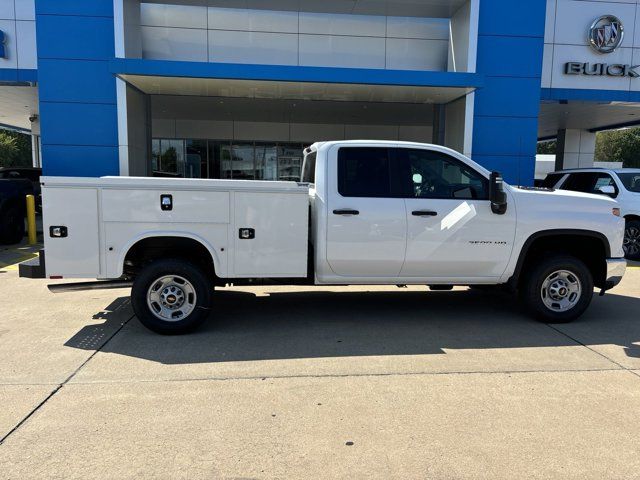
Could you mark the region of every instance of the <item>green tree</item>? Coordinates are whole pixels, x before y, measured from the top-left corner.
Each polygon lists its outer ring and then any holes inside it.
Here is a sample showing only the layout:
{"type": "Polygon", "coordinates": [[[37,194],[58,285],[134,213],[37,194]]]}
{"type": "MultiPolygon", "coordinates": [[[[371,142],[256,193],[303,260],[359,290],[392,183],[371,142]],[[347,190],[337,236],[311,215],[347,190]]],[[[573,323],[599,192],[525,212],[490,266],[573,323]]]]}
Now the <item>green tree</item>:
{"type": "Polygon", "coordinates": [[[555,140],[552,140],[548,141],[538,142],[537,147],[537,154],[552,154],[550,155],[556,154],[557,146],[557,141],[555,140]]]}
{"type": "Polygon", "coordinates": [[[6,130],[0,130],[0,167],[7,166],[32,166],[31,145],[31,140],[29,135],[6,130]]]}
{"type": "Polygon", "coordinates": [[[640,128],[631,128],[627,129],[598,132],[596,139],[595,161],[617,162],[622,162],[624,167],[631,168],[640,168],[640,128]]]}

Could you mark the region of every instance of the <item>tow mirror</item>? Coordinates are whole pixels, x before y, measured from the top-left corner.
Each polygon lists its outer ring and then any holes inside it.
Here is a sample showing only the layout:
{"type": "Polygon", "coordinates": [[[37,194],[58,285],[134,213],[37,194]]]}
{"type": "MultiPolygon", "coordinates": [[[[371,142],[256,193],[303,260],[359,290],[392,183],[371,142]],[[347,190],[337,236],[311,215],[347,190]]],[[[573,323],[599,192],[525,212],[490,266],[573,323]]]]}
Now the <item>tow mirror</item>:
{"type": "Polygon", "coordinates": [[[492,172],[490,178],[490,200],[492,213],[500,215],[505,214],[507,210],[507,196],[504,190],[504,184],[502,176],[499,172],[492,172]]]}
{"type": "Polygon", "coordinates": [[[615,188],[611,185],[606,185],[598,188],[599,193],[601,193],[607,195],[615,195],[615,188]]]}

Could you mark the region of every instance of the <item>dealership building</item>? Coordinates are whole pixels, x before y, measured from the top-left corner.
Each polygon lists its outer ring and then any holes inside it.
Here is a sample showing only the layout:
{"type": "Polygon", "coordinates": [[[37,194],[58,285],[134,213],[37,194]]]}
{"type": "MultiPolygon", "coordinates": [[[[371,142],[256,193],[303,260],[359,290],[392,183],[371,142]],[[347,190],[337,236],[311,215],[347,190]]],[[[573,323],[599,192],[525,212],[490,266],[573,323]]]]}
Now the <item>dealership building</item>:
{"type": "Polygon", "coordinates": [[[299,179],[303,147],[315,141],[342,139],[405,140],[441,144],[465,153],[487,168],[501,171],[511,183],[532,184],[537,141],[558,138],[557,167],[589,166],[593,163],[596,131],[640,123],[640,28],[635,31],[640,5],[634,0],[321,0],[0,0],[0,126],[32,134],[35,163],[42,165],[45,175],[86,176],[118,175],[264,179],[299,179]]]}

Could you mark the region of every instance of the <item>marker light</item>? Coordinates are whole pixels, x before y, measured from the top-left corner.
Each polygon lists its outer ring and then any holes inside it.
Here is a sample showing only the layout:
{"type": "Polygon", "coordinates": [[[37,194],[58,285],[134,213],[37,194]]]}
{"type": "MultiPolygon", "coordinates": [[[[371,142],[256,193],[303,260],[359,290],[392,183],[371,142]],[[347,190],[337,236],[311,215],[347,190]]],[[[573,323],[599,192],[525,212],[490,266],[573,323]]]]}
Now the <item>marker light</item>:
{"type": "Polygon", "coordinates": [[[620,217],[621,213],[620,212],[620,208],[614,207],[616,208],[612,208],[612,214],[616,216],[620,217]]]}

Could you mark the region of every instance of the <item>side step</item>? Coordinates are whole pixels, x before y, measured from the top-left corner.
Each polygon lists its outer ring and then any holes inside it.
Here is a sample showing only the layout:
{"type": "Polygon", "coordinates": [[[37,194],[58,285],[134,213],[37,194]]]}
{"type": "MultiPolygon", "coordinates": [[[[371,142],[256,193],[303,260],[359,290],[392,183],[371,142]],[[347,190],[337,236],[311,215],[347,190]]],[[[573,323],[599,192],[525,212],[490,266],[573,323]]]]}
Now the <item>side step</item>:
{"type": "Polygon", "coordinates": [[[38,252],[38,257],[20,263],[18,267],[19,269],[19,277],[25,278],[36,279],[42,279],[46,278],[45,263],[45,253],[44,248],[38,252]]]}

